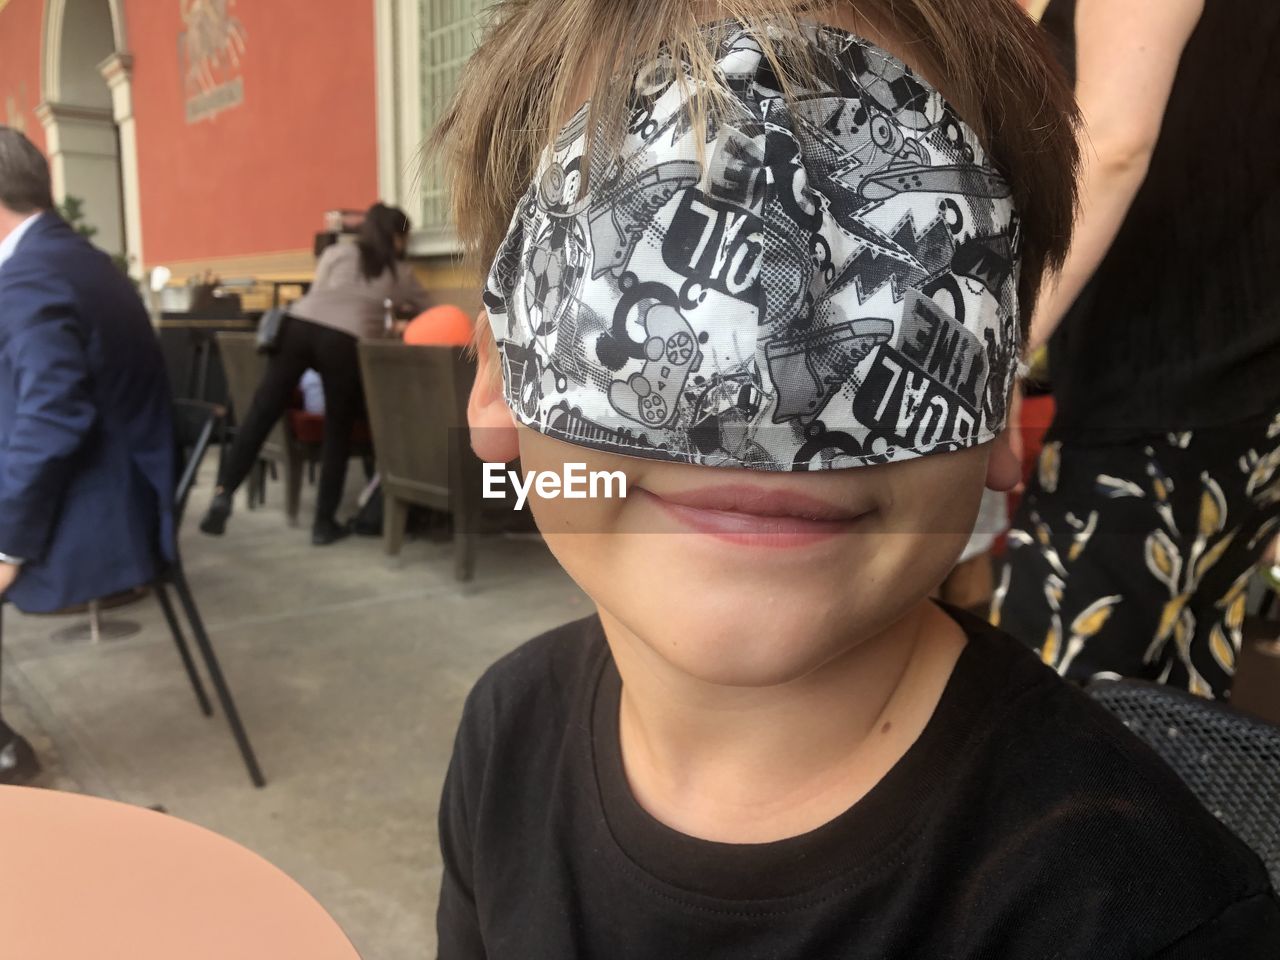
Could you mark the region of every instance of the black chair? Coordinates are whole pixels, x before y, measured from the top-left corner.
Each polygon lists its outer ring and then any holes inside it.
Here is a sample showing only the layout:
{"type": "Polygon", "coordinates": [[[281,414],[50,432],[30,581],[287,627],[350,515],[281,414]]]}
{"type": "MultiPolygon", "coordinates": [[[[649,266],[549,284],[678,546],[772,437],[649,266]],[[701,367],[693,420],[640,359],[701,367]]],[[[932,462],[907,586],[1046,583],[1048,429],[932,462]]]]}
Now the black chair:
{"type": "MultiPolygon", "coordinates": [[[[206,715],[212,715],[213,711],[168,592],[169,586],[175,590],[189,623],[214,688],[254,786],[263,787],[265,781],[198,611],[175,545],[175,556],[172,563],[165,564],[158,578],[151,584],[179,653],[201,710],[206,715]]],[[[223,414],[221,408],[201,401],[176,400],[173,411],[179,476],[175,493],[174,510],[175,535],[198,470],[223,414]]]]}
{"type": "Polygon", "coordinates": [[[1208,810],[1257,852],[1269,870],[1274,884],[1280,889],[1280,728],[1217,702],[1203,699],[1187,692],[1157,684],[1131,680],[1096,680],[1087,685],[1087,693],[1117,716],[1179,774],[1208,810]]]}
{"type": "MultiPolygon", "coordinates": [[[[213,712],[168,592],[170,585],[176,591],[208,673],[252,782],[258,787],[265,786],[265,781],[199,613],[175,543],[175,555],[172,563],[166,565],[153,587],[202,711],[209,716],[213,712]]],[[[175,400],[174,419],[179,473],[174,502],[175,538],[199,469],[224,413],[219,406],[197,400],[175,400]]]]}

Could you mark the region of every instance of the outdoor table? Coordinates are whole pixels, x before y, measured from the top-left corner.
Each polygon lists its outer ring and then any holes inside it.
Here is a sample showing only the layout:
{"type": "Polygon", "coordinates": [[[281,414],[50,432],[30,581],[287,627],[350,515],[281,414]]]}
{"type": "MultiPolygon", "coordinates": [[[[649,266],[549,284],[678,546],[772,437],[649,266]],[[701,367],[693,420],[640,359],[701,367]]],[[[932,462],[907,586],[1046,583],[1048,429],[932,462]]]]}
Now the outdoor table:
{"type": "Polygon", "coordinates": [[[335,921],[300,885],[258,855],[208,830],[158,812],[89,796],[20,787],[0,787],[0,956],[36,960],[357,960],[358,954],[335,921]]]}

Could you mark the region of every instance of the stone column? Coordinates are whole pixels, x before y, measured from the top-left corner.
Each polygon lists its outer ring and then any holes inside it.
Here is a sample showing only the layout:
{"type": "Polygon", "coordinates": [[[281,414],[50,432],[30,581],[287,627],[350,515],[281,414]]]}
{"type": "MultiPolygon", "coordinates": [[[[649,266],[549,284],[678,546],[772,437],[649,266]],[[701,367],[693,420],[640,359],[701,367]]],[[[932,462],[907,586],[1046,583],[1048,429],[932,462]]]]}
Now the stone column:
{"type": "Polygon", "coordinates": [[[86,222],[97,230],[92,242],[109,253],[120,256],[125,253],[123,215],[121,200],[119,149],[114,119],[110,109],[45,102],[37,106],[36,113],[45,129],[55,200],[60,203],[69,195],[83,200],[86,222]]]}
{"type": "Polygon", "coordinates": [[[131,54],[115,52],[103,60],[98,69],[106,81],[111,94],[113,119],[118,132],[120,178],[125,249],[131,276],[142,278],[144,269],[137,143],[132,101],[132,74],[133,58],[131,54]]]}

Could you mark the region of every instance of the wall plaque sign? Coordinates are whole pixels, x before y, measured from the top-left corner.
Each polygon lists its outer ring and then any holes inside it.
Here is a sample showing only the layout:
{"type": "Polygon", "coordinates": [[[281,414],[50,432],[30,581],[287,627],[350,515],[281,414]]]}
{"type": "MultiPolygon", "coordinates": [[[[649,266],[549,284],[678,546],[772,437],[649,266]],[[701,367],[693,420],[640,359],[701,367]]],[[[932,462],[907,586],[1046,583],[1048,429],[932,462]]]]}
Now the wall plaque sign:
{"type": "Polygon", "coordinates": [[[232,13],[236,0],[179,0],[185,29],[179,39],[180,60],[184,77],[186,119],[189,124],[210,118],[243,102],[244,94],[241,60],[246,48],[247,34],[241,22],[232,13]]]}

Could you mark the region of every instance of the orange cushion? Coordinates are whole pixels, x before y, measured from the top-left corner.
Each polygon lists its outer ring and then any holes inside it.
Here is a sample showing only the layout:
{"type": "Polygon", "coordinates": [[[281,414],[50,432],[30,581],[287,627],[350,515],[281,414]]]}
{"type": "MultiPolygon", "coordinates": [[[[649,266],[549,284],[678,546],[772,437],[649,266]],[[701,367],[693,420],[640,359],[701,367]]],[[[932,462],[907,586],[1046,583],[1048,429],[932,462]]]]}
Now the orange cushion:
{"type": "Polygon", "coordinates": [[[451,305],[443,305],[430,308],[411,321],[405,330],[403,339],[406,344],[436,346],[466,346],[470,343],[472,334],[472,320],[461,308],[451,305]]]}

